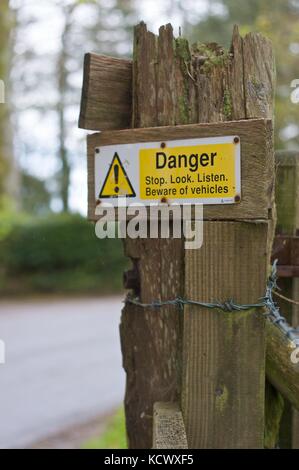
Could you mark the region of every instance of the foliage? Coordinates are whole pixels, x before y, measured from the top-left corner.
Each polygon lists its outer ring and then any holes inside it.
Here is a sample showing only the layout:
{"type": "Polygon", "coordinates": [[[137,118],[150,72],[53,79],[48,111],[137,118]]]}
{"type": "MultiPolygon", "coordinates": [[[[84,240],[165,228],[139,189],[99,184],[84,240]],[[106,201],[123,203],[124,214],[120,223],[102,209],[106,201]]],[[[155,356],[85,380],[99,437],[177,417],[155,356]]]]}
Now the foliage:
{"type": "Polygon", "coordinates": [[[6,238],[10,234],[13,229],[14,224],[16,219],[18,218],[18,220],[23,222],[29,217],[23,213],[16,213],[14,205],[9,197],[3,196],[1,200],[0,211],[0,242],[6,238]]]}
{"type": "Polygon", "coordinates": [[[79,293],[83,292],[108,293],[119,291],[121,287],[121,274],[127,265],[122,253],[122,248],[120,240],[108,239],[100,240],[95,236],[92,225],[78,215],[61,214],[43,218],[18,220],[11,222],[9,229],[6,229],[6,235],[0,242],[0,250],[2,281],[0,292],[4,293],[61,292],[79,293]]]}
{"type": "Polygon", "coordinates": [[[126,449],[127,447],[126,439],[125,420],[124,411],[121,407],[113,417],[108,424],[106,429],[102,436],[94,438],[84,444],[83,449],[126,449]]]}
{"type": "Polygon", "coordinates": [[[23,209],[28,213],[41,215],[49,213],[50,207],[50,203],[51,197],[49,192],[46,187],[45,183],[41,180],[25,172],[22,172],[21,177],[21,186],[20,193],[22,204],[23,209]]]}

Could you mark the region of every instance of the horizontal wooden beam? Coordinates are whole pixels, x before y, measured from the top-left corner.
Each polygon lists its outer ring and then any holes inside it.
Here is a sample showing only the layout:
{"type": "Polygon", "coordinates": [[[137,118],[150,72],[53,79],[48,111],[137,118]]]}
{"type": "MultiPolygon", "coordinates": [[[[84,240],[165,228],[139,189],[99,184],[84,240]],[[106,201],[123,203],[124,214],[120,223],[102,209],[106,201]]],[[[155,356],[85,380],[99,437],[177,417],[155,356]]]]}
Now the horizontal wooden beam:
{"type": "Polygon", "coordinates": [[[299,411],[299,364],[292,363],[291,355],[294,350],[294,345],[284,334],[279,327],[270,320],[266,322],[267,340],[266,374],[269,380],[292,405],[299,411]]]}
{"type": "Polygon", "coordinates": [[[143,142],[166,142],[172,140],[195,138],[204,138],[236,135],[240,137],[241,149],[241,203],[222,205],[204,205],[203,215],[205,220],[255,220],[265,221],[272,217],[271,210],[274,196],[273,191],[274,183],[273,179],[274,169],[274,160],[272,146],[272,120],[257,119],[247,120],[223,122],[208,124],[193,124],[187,125],[134,129],[119,131],[107,131],[88,136],[88,178],[89,216],[90,220],[97,220],[95,213],[99,188],[95,188],[95,151],[96,147],[143,142]]]}
{"type": "Polygon", "coordinates": [[[125,129],[131,127],[132,105],[132,61],[127,59],[119,59],[91,53],[85,54],[83,83],[79,124],[79,128],[90,130],[125,129]]]}
{"type": "Polygon", "coordinates": [[[188,449],[187,439],[185,429],[182,413],[177,403],[161,403],[159,402],[154,404],[153,425],[153,449],[188,449]]]}
{"type": "Polygon", "coordinates": [[[289,265],[278,265],[277,268],[277,274],[279,278],[295,278],[299,277],[299,266],[289,265]]]}
{"type": "Polygon", "coordinates": [[[273,257],[277,257],[280,265],[290,265],[299,266],[299,236],[281,235],[277,235],[274,240],[273,251],[273,257]]]}
{"type": "Polygon", "coordinates": [[[278,258],[278,277],[299,277],[299,236],[281,235],[276,235],[273,246],[272,255],[272,261],[278,258]]]}

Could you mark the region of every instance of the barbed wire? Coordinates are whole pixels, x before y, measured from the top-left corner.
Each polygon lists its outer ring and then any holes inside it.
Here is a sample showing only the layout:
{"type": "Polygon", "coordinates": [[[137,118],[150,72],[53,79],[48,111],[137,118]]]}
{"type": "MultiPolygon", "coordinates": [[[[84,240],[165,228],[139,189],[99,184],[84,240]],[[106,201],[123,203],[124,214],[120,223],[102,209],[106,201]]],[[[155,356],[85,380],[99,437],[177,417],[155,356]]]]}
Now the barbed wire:
{"type": "Polygon", "coordinates": [[[212,309],[219,309],[225,312],[244,311],[254,308],[266,308],[267,310],[266,316],[292,341],[299,347],[299,328],[295,328],[289,325],[285,317],[281,315],[280,310],[278,306],[273,299],[273,294],[278,287],[277,284],[277,264],[278,260],[275,260],[272,266],[271,274],[268,279],[265,295],[259,302],[250,304],[237,304],[231,299],[224,302],[204,302],[186,299],[179,297],[170,300],[160,301],[156,300],[150,303],[142,303],[139,299],[128,296],[125,301],[125,302],[144,308],[160,308],[164,306],[175,306],[183,310],[185,305],[192,305],[212,309]]]}
{"type": "Polygon", "coordinates": [[[280,309],[274,301],[273,298],[273,292],[278,288],[277,283],[277,264],[278,260],[276,259],[273,263],[272,267],[272,271],[267,283],[266,292],[264,299],[263,298],[265,306],[268,310],[267,316],[276,324],[289,339],[299,346],[299,329],[291,326],[289,324],[285,317],[280,314],[280,309]]]}

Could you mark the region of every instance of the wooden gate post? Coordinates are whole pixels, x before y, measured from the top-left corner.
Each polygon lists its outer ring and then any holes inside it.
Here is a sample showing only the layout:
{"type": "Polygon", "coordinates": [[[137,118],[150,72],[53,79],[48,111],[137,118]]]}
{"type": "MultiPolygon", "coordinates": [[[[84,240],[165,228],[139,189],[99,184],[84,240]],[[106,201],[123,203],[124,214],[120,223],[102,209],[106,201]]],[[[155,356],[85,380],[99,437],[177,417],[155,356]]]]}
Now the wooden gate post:
{"type": "MultiPolygon", "coordinates": [[[[174,306],[166,306],[154,311],[127,304],[123,312],[120,330],[124,365],[127,375],[127,382],[125,403],[129,446],[133,448],[150,448],[152,444],[152,428],[153,406],[156,402],[181,402],[189,448],[211,448],[264,447],[265,328],[262,312],[256,309],[241,313],[226,313],[187,306],[183,316],[174,306]]],[[[273,106],[274,61],[270,42],[258,34],[251,33],[241,38],[237,28],[234,29],[231,51],[227,52],[215,44],[197,44],[191,52],[187,41],[182,38],[174,39],[171,25],[160,28],[158,37],[148,31],[143,23],[135,28],[133,71],[133,127],[141,127],[224,121],[255,118],[272,118],[273,106]]],[[[139,278],[130,284],[143,302],[166,300],[184,295],[186,298],[205,301],[234,299],[238,303],[254,303],[264,294],[269,265],[273,226],[273,156],[271,123],[267,123],[264,135],[265,151],[268,157],[268,166],[259,169],[261,177],[256,179],[255,193],[266,190],[266,217],[258,217],[253,213],[245,219],[219,221],[219,216],[204,223],[204,244],[201,250],[184,251],[183,240],[125,240],[125,252],[132,260],[139,278]]],[[[248,137],[254,142],[256,137],[254,133],[248,137]]],[[[252,167],[257,163],[252,153],[252,167]]]]}
{"type": "MultiPolygon", "coordinates": [[[[276,152],[277,177],[276,192],[277,214],[277,234],[294,236],[299,234],[299,152],[285,151],[276,152]]],[[[299,413],[286,401],[281,425],[279,445],[282,448],[299,448],[299,413]]],[[[282,294],[290,298],[299,299],[299,277],[292,277],[290,272],[288,277],[281,278],[279,281],[279,286],[282,290],[282,294]]],[[[282,314],[286,317],[289,323],[296,327],[299,325],[299,308],[281,299],[277,298],[277,302],[281,309],[282,314]]]]}
{"type": "MultiPolygon", "coordinates": [[[[225,206],[209,205],[204,212],[204,243],[202,249],[185,251],[182,239],[125,239],[125,253],[132,261],[133,267],[124,277],[126,287],[144,303],[181,297],[204,301],[225,301],[232,297],[239,304],[254,303],[265,293],[275,218],[273,208],[274,175],[272,118],[273,110],[274,62],[271,43],[259,34],[251,33],[242,38],[235,26],[230,52],[215,44],[197,43],[192,49],[184,38],[174,39],[171,24],[160,28],[158,37],[149,31],[142,22],[135,30],[133,61],[86,54],[80,120],[81,128],[109,131],[88,137],[89,193],[89,218],[95,221],[95,150],[97,146],[132,142],[132,138],[148,139],[159,135],[155,129],[144,131],[109,133],[110,129],[127,129],[131,121],[132,127],[142,127],[200,123],[209,123],[202,126],[172,127],[160,133],[170,138],[207,137],[241,134],[242,195],[240,204],[225,206]]],[[[120,328],[124,367],[127,374],[125,405],[129,448],[152,448],[154,411],[155,446],[168,446],[166,435],[173,440],[171,432],[164,434],[162,422],[173,423],[181,434],[186,430],[189,447],[217,448],[260,447],[264,446],[265,360],[265,330],[262,312],[258,309],[231,313],[188,306],[181,312],[172,304],[158,309],[143,308],[127,302],[123,311],[120,328]]],[[[277,413],[268,399],[267,401],[272,417],[277,413]]],[[[186,447],[186,435],[181,436],[180,447],[186,447]]]]}

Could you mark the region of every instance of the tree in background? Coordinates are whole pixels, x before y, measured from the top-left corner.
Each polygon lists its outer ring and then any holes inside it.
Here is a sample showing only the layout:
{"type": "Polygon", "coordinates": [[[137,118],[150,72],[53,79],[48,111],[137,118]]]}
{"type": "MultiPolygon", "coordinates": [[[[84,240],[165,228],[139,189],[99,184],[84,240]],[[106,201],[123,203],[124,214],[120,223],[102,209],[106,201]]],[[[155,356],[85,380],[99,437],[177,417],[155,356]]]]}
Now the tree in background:
{"type": "Polygon", "coordinates": [[[5,91],[5,103],[0,102],[0,210],[3,210],[8,204],[12,206],[17,204],[18,200],[18,174],[13,153],[13,138],[11,122],[11,111],[9,103],[9,98],[11,89],[10,84],[10,74],[12,51],[12,41],[14,26],[14,17],[9,6],[9,0],[2,0],[0,6],[0,69],[1,91],[5,91]]]}
{"type": "MultiPolygon", "coordinates": [[[[277,73],[277,85],[275,119],[275,142],[276,148],[299,148],[299,104],[293,103],[290,98],[292,90],[291,83],[294,79],[299,78],[298,62],[299,58],[299,0],[248,0],[242,3],[238,0],[209,0],[210,8],[205,16],[197,21],[188,16],[188,12],[184,11],[185,25],[185,32],[196,41],[199,37],[202,42],[216,42],[228,46],[231,38],[233,24],[239,24],[241,34],[245,34],[250,31],[257,31],[269,37],[273,43],[276,57],[277,73]]],[[[180,2],[183,10],[185,2],[180,2]]]]}
{"type": "Polygon", "coordinates": [[[56,68],[57,72],[57,87],[59,99],[57,103],[57,114],[59,118],[59,156],[61,163],[61,171],[59,175],[60,196],[63,204],[63,211],[67,212],[69,208],[69,193],[72,164],[70,155],[67,148],[68,128],[68,122],[67,115],[69,111],[69,106],[78,106],[74,113],[71,125],[76,123],[79,104],[80,88],[72,83],[72,75],[82,72],[82,44],[90,43],[95,49],[103,53],[119,55],[118,48],[120,41],[126,46],[130,43],[129,31],[133,25],[133,16],[129,1],[120,0],[111,3],[100,0],[77,0],[61,6],[62,15],[64,19],[61,37],[61,48],[57,56],[56,68]],[[80,10],[84,6],[90,7],[90,17],[94,21],[86,25],[80,18],[80,10]]]}
{"type": "Polygon", "coordinates": [[[45,186],[44,182],[37,178],[23,171],[21,174],[21,184],[20,193],[22,204],[22,208],[26,213],[38,215],[47,215],[49,211],[51,196],[49,192],[45,186]]]}
{"type": "MultiPolygon", "coordinates": [[[[14,66],[13,71],[15,103],[15,126],[18,130],[18,140],[17,152],[26,175],[42,180],[44,189],[51,193],[51,206],[56,210],[70,211],[70,187],[74,189],[74,179],[85,151],[84,141],[85,135],[76,128],[81,93],[83,60],[84,53],[90,51],[118,56],[129,56],[131,52],[133,26],[142,16],[146,1],[124,0],[46,0],[42,2],[27,0],[11,0],[17,17],[14,66]],[[43,30],[47,31],[47,36],[42,37],[43,30]]],[[[229,46],[233,24],[239,23],[242,35],[251,30],[260,31],[272,39],[276,53],[278,79],[275,120],[276,126],[276,148],[299,148],[298,104],[291,102],[291,81],[297,78],[297,64],[299,52],[299,0],[248,0],[240,5],[240,0],[214,0],[195,2],[191,0],[162,0],[159,4],[163,11],[164,20],[176,17],[181,19],[183,34],[195,41],[200,38],[202,42],[214,41],[229,46]]],[[[7,51],[9,46],[4,46],[8,36],[4,33],[9,24],[2,14],[0,21],[5,21],[0,34],[5,36],[0,46],[7,51]]],[[[5,161],[2,156],[0,160],[0,176],[5,170],[5,161]]],[[[8,6],[8,0],[4,0],[0,7],[3,13],[8,6]]],[[[81,180],[77,187],[79,192],[84,184],[81,180]]],[[[9,136],[9,132],[1,130],[3,135],[9,136]]],[[[27,185],[28,177],[21,180],[27,185]]],[[[44,211],[44,201],[42,197],[41,204],[44,211]]],[[[37,191],[36,198],[42,193],[37,191]]]]}
{"type": "MultiPolygon", "coordinates": [[[[129,54],[131,49],[131,30],[136,19],[130,0],[117,0],[108,2],[104,0],[44,0],[42,9],[30,2],[19,2],[17,6],[18,29],[16,45],[15,77],[16,85],[16,109],[22,136],[18,139],[21,144],[20,153],[30,156],[31,163],[35,161],[42,166],[42,159],[45,154],[45,167],[47,156],[51,158],[52,162],[45,178],[45,187],[59,203],[58,207],[65,212],[69,211],[69,207],[72,172],[78,158],[82,158],[83,149],[78,142],[85,137],[77,129],[77,124],[81,94],[83,61],[84,53],[92,51],[120,56],[129,54]],[[49,32],[48,42],[36,43],[30,39],[30,35],[40,34],[44,23],[48,30],[52,22],[53,27],[49,32]],[[41,120],[49,123],[49,134],[43,141],[40,135],[34,133],[41,120]],[[28,121],[34,122],[30,129],[25,128],[28,121]],[[56,164],[53,164],[53,153],[57,154],[56,164]]],[[[30,172],[27,167],[30,162],[25,162],[26,173],[30,172]]]]}

